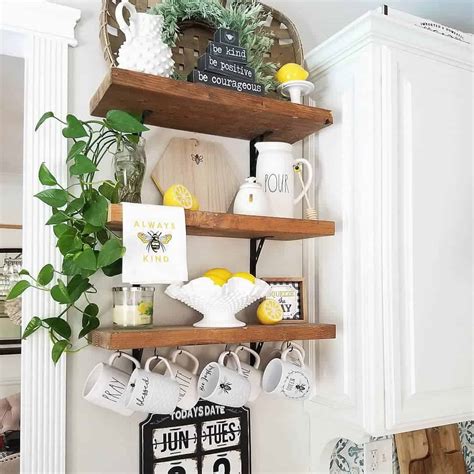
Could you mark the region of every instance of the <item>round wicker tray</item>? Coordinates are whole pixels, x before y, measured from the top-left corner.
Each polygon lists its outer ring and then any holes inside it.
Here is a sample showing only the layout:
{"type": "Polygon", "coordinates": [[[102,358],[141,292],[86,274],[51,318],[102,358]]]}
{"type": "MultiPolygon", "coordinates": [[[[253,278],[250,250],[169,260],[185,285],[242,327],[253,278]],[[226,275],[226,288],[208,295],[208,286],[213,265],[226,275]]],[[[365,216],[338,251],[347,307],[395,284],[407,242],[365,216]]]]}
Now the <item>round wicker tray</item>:
{"type": "MultiPolygon", "coordinates": [[[[267,60],[278,64],[292,62],[303,65],[304,60],[301,42],[297,31],[293,23],[279,11],[264,5],[267,16],[267,20],[265,28],[275,39],[267,60]]],[[[173,58],[176,64],[176,72],[181,76],[185,76],[196,67],[198,57],[205,53],[209,41],[212,40],[215,29],[206,23],[194,21],[186,21],[179,24],[181,33],[179,41],[173,49],[173,58]]],[[[117,66],[116,59],[119,47],[125,39],[117,24],[115,17],[115,7],[121,0],[103,0],[100,18],[100,36],[105,58],[110,65],[117,66]]],[[[156,0],[128,0],[136,6],[137,11],[144,12],[150,7],[160,2],[156,0]]]]}

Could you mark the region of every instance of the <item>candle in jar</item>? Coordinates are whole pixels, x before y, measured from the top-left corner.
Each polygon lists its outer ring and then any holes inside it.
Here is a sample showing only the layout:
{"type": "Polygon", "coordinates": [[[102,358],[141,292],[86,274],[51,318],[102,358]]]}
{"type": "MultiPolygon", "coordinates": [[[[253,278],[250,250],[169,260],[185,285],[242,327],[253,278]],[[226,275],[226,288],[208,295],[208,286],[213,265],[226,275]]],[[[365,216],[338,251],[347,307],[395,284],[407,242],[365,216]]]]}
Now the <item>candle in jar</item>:
{"type": "Polygon", "coordinates": [[[117,287],[113,289],[114,293],[113,321],[115,326],[126,327],[141,327],[152,324],[153,308],[153,300],[154,288],[134,287],[117,287]]]}

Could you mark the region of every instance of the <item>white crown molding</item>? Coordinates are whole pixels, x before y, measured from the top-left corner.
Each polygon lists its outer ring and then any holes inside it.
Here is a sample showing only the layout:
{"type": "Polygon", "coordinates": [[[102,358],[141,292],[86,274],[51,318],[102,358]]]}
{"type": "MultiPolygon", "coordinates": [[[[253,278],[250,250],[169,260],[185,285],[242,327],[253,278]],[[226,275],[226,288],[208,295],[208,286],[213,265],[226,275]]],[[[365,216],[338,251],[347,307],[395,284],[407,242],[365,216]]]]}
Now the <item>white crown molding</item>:
{"type": "Polygon", "coordinates": [[[80,17],[80,10],[58,4],[50,3],[45,0],[0,0],[0,28],[5,30],[23,34],[40,34],[54,37],[66,41],[69,45],[74,46],[77,44],[74,33],[75,26],[80,17]]]}
{"type": "Polygon", "coordinates": [[[440,59],[454,66],[473,70],[473,46],[419,27],[392,16],[386,16],[377,11],[370,11],[347,26],[308,53],[305,58],[307,66],[313,77],[324,72],[333,65],[342,61],[358,50],[374,42],[385,44],[407,50],[428,57],[440,59]]]}

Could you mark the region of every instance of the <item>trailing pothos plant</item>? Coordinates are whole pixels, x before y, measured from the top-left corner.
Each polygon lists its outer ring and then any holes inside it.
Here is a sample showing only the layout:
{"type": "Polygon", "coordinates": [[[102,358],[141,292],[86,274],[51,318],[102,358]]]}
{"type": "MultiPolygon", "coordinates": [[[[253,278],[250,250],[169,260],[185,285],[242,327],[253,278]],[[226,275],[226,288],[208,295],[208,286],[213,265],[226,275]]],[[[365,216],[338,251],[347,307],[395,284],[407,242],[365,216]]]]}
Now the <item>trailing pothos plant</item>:
{"type": "Polygon", "coordinates": [[[37,123],[35,131],[48,119],[55,119],[63,125],[62,135],[73,142],[66,159],[72,183],[65,188],[43,162],[40,167],[38,177],[41,184],[48,188],[34,195],[53,210],[46,224],[52,226],[59,251],[63,255],[62,266],[59,270],[48,263],[34,276],[24,269],[19,273],[24,277],[11,288],[7,300],[16,298],[29,288],[50,293],[52,300],[63,305],[58,315],[33,316],[21,336],[25,338],[41,328],[48,330],[52,343],[52,360],[56,363],[64,352],[77,352],[74,346],[75,340],[84,338],[100,325],[98,305],[90,301],[90,296],[98,292],[89,279],[99,271],[110,277],[121,273],[122,257],[125,251],[121,239],[106,227],[109,203],[119,203],[119,184],[111,180],[95,181],[94,177],[105,157],[119,148],[137,143],[140,134],[148,129],[132,115],[118,110],[110,110],[104,120],[81,121],[73,115],[67,115],[65,122],[50,112],[45,113],[37,123]],[[73,336],[71,327],[64,317],[71,308],[78,310],[82,316],[82,325],[77,337],[73,336]]]}

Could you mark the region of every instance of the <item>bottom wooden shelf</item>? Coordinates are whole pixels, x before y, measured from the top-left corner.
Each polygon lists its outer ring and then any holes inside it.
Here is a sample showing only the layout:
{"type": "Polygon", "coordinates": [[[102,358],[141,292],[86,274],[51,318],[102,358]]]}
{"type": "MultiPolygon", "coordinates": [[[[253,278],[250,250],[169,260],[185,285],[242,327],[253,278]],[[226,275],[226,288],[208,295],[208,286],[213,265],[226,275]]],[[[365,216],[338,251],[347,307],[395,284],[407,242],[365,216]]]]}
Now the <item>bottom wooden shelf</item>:
{"type": "Polygon", "coordinates": [[[111,350],[195,345],[277,341],[300,340],[332,339],[336,337],[336,326],[331,324],[287,323],[282,323],[273,326],[256,324],[240,328],[197,328],[190,326],[158,326],[147,329],[126,329],[104,328],[91,332],[89,339],[92,345],[111,350]]]}

